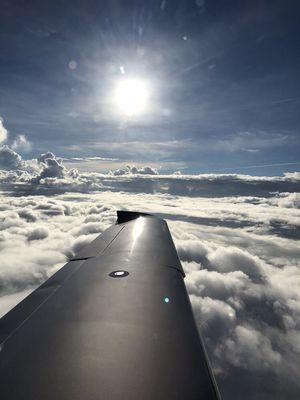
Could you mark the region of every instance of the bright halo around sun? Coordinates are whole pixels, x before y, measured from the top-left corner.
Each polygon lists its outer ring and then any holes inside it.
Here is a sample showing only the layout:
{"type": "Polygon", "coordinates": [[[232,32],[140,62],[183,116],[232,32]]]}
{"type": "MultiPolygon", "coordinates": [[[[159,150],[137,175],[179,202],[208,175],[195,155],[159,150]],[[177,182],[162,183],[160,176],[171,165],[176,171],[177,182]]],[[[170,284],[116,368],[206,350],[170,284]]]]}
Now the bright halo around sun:
{"type": "Polygon", "coordinates": [[[128,78],[118,82],[115,89],[114,98],[114,102],[118,108],[121,113],[128,117],[137,116],[146,112],[148,104],[149,96],[149,91],[148,84],[144,80],[135,78],[128,78]]]}

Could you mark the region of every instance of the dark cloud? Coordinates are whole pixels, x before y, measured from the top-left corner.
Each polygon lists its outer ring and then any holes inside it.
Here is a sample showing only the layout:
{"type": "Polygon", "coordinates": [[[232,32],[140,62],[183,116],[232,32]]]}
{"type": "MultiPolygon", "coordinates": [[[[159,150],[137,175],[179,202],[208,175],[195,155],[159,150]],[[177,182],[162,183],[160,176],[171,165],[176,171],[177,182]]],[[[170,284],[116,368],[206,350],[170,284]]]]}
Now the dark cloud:
{"type": "Polygon", "coordinates": [[[40,227],[33,229],[34,230],[28,232],[27,236],[29,241],[36,240],[40,240],[44,239],[49,236],[49,231],[44,227],[40,227]]]}
{"type": "Polygon", "coordinates": [[[0,168],[5,170],[9,170],[24,169],[25,166],[21,156],[12,149],[6,145],[0,147],[0,168]]]}
{"type": "Polygon", "coordinates": [[[38,181],[45,178],[62,178],[64,177],[65,169],[61,162],[54,158],[48,158],[43,162],[44,166],[44,167],[38,177],[37,176],[38,181]]]}
{"type": "Polygon", "coordinates": [[[25,209],[21,209],[23,210],[18,211],[19,216],[22,218],[26,219],[28,221],[34,222],[38,219],[37,218],[36,214],[32,211],[25,209]]]}

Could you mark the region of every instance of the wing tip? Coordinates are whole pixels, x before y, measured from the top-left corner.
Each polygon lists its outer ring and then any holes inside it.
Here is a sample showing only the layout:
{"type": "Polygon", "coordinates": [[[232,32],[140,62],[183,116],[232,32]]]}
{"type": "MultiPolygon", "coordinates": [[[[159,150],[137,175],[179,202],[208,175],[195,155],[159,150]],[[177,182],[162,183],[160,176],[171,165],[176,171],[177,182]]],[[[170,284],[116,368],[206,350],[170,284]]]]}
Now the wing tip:
{"type": "Polygon", "coordinates": [[[135,211],[130,211],[118,210],[117,213],[117,222],[115,223],[120,224],[125,223],[138,218],[141,216],[146,217],[154,217],[154,216],[148,213],[139,212],[135,211]]]}

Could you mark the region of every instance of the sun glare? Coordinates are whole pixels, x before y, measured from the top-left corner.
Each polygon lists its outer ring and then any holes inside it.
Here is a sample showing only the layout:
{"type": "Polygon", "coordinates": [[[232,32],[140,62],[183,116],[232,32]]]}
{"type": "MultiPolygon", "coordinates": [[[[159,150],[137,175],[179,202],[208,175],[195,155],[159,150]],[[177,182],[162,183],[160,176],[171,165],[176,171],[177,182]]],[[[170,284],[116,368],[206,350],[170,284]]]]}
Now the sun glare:
{"type": "Polygon", "coordinates": [[[136,116],[141,114],[146,111],[149,97],[149,91],[148,86],[146,82],[140,79],[132,78],[122,80],[117,83],[115,90],[114,97],[114,101],[120,112],[127,116],[136,116]]]}

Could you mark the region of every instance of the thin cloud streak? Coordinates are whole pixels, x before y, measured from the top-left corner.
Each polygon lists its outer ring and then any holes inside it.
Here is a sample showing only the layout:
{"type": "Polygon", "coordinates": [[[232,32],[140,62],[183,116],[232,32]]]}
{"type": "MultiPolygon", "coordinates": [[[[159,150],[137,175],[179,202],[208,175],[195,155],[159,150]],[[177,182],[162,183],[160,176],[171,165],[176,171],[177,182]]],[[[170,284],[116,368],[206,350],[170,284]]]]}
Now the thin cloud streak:
{"type": "MultiPolygon", "coordinates": [[[[255,165],[244,166],[240,166],[237,168],[244,169],[259,168],[281,166],[296,165],[300,165],[300,160],[299,162],[285,163],[275,163],[271,164],[255,165]]],[[[231,168],[227,167],[228,168],[224,168],[224,170],[231,170],[235,168],[231,168]]]]}

